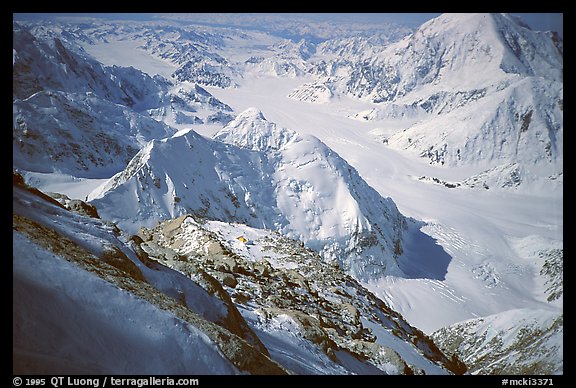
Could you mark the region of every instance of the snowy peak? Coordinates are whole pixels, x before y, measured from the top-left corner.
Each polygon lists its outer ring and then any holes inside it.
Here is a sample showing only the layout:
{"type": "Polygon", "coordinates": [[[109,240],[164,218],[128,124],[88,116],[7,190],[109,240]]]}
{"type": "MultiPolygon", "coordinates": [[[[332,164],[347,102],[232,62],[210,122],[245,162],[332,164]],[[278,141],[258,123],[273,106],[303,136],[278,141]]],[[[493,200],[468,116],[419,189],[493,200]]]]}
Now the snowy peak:
{"type": "Polygon", "coordinates": [[[290,142],[298,138],[298,135],[292,131],[278,126],[274,123],[268,121],[260,110],[256,108],[249,108],[240,114],[224,128],[215,135],[214,139],[241,147],[256,151],[279,150],[290,142]]]}
{"type": "Polygon", "coordinates": [[[382,47],[365,40],[352,41],[340,56],[320,58],[313,64],[312,73],[329,77],[330,88],[334,91],[379,103],[384,102],[404,102],[408,105],[419,104],[428,112],[444,106],[445,112],[460,94],[474,94],[475,99],[484,95],[487,91],[500,90],[520,76],[537,76],[553,81],[562,81],[563,58],[560,41],[551,34],[532,31],[517,23],[515,19],[507,15],[495,14],[444,14],[424,24],[412,34],[401,41],[382,47]]]}
{"type": "Polygon", "coordinates": [[[368,60],[356,62],[344,82],[331,82],[330,87],[344,93],[381,103],[368,113],[360,112],[355,117],[366,120],[383,121],[400,117],[414,119],[384,140],[389,146],[407,151],[426,159],[432,164],[455,166],[472,165],[481,167],[487,170],[503,164],[519,163],[530,177],[522,177],[524,182],[542,181],[557,175],[562,161],[563,127],[563,58],[561,43],[553,34],[530,30],[514,16],[503,14],[444,14],[424,24],[404,40],[390,45],[368,60]]]}
{"type": "MultiPolygon", "coordinates": [[[[174,207],[178,209],[180,200],[177,193],[184,189],[188,189],[187,183],[193,183],[195,179],[201,179],[206,178],[202,171],[197,171],[196,167],[204,162],[214,163],[214,156],[210,152],[210,147],[200,135],[191,130],[185,133],[180,133],[171,138],[155,139],[146,144],[130,161],[124,170],[116,174],[100,187],[95,189],[88,198],[98,198],[106,193],[130,184],[130,191],[123,193],[129,196],[129,201],[134,201],[141,204],[142,209],[130,208],[125,208],[117,214],[134,214],[135,220],[144,220],[150,217],[149,208],[160,206],[161,211],[170,215],[174,214],[174,207]],[[172,177],[177,183],[176,187],[165,169],[173,169],[172,177]],[[153,188],[157,188],[159,191],[157,199],[152,193],[153,188]],[[187,164],[181,164],[184,159],[187,164]]],[[[207,170],[210,179],[217,179],[213,171],[207,170]]],[[[192,187],[192,196],[197,193],[197,189],[192,187]]]]}
{"type": "Polygon", "coordinates": [[[506,73],[534,76],[540,76],[557,80],[563,76],[558,70],[562,68],[562,57],[553,41],[547,34],[535,32],[529,29],[514,16],[503,14],[444,14],[422,25],[409,39],[409,47],[415,52],[424,53],[424,59],[427,53],[433,53],[440,66],[428,70],[443,72],[445,68],[451,71],[458,71],[464,67],[469,66],[477,67],[484,72],[494,70],[494,64],[506,73]]]}
{"type": "Polygon", "coordinates": [[[552,80],[558,81],[562,81],[563,77],[563,53],[559,44],[556,40],[559,36],[546,33],[532,31],[518,18],[511,15],[503,14],[495,14],[493,18],[495,25],[499,32],[502,39],[508,50],[505,57],[502,62],[501,67],[506,73],[515,73],[541,77],[552,80]],[[514,58],[510,58],[510,54],[514,54],[514,58]]]}
{"type": "Polygon", "coordinates": [[[311,136],[305,137],[267,121],[258,109],[248,109],[216,136],[217,141],[205,138],[192,131],[159,141],[154,139],[135,156],[126,169],[92,192],[89,196],[102,214],[132,232],[143,226],[151,226],[161,220],[187,214],[229,222],[240,222],[250,226],[275,230],[286,236],[299,240],[322,255],[326,261],[339,263],[349,273],[363,280],[389,274],[403,275],[398,263],[403,253],[403,240],[408,228],[408,220],[400,213],[392,200],[383,197],[365,182],[349,164],[319,140],[311,136]]]}

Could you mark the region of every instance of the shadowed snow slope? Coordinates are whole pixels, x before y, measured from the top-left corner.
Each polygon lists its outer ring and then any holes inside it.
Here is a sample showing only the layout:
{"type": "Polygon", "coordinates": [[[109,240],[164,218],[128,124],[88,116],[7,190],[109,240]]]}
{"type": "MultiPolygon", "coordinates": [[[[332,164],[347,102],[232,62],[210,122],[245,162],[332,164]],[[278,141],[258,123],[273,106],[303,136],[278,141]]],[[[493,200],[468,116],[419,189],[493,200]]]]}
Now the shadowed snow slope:
{"type": "Polygon", "coordinates": [[[19,183],[15,174],[13,193],[13,359],[14,373],[109,374],[191,374],[284,373],[282,369],[268,358],[266,350],[232,304],[228,304],[187,277],[139,254],[132,241],[113,225],[100,220],[72,213],[44,194],[19,183]]]}

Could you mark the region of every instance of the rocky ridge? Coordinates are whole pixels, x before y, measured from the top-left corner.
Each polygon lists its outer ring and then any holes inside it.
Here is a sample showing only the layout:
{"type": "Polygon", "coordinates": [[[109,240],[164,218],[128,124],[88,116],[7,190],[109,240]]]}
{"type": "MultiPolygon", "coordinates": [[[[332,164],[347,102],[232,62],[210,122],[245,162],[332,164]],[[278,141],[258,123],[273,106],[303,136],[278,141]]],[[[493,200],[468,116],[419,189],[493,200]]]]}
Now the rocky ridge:
{"type": "MultiPolygon", "coordinates": [[[[210,283],[202,283],[212,292],[225,300],[231,299],[243,310],[251,310],[258,315],[258,325],[267,325],[277,316],[287,316],[295,322],[302,336],[316,345],[333,361],[338,361],[343,351],[360,360],[368,362],[384,372],[398,374],[426,373],[424,369],[434,365],[443,367],[454,373],[463,373],[466,368],[458,359],[445,357],[422,332],[408,325],[401,315],[393,311],[351,277],[345,274],[338,267],[323,263],[317,253],[305,247],[300,243],[273,232],[261,233],[257,240],[248,242],[226,241],[221,232],[209,230],[223,223],[209,221],[206,226],[186,215],[172,220],[163,222],[153,229],[142,228],[138,234],[141,249],[152,259],[181,272],[195,280],[198,276],[196,268],[200,268],[222,283],[225,293],[210,283]],[[393,336],[409,343],[423,358],[416,365],[399,354],[400,348],[394,345],[393,336]],[[260,252],[263,256],[258,259],[250,254],[250,249],[260,252]],[[379,326],[382,330],[375,334],[372,326],[379,326]]],[[[242,225],[227,224],[231,229],[236,228],[239,234],[247,228],[242,225]]]]}

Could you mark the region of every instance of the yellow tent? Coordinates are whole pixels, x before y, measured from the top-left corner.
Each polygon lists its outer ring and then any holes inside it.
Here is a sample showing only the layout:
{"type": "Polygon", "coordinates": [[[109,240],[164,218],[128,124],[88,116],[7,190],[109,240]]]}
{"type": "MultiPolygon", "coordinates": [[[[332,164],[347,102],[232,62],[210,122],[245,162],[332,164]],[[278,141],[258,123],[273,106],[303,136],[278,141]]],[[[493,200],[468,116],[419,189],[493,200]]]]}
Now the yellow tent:
{"type": "Polygon", "coordinates": [[[247,240],[244,236],[241,236],[237,237],[237,240],[241,241],[242,243],[246,243],[248,242],[248,238],[247,240]]]}

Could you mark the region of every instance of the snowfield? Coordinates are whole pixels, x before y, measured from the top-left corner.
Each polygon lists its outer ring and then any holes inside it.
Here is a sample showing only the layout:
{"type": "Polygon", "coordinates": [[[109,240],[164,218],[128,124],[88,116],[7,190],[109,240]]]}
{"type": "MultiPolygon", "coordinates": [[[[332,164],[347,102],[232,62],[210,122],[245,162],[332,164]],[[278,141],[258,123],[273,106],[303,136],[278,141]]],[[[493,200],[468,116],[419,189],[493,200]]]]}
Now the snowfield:
{"type": "Polygon", "coordinates": [[[391,30],[388,37],[362,34],[316,41],[286,39],[268,31],[170,22],[14,23],[13,167],[27,183],[45,192],[58,192],[94,204],[103,221],[90,220],[49,208],[14,185],[14,359],[19,371],[92,373],[231,374],[278,371],[301,374],[345,374],[450,373],[462,370],[448,359],[455,353],[472,374],[563,374],[563,40],[551,32],[533,31],[515,17],[504,14],[443,14],[406,35],[406,29],[391,30]],[[78,266],[22,230],[19,215],[49,227],[99,257],[110,244],[119,248],[159,293],[178,300],[185,289],[185,305],[203,320],[183,319],[78,266]],[[330,315],[330,303],[344,303],[336,290],[307,289],[305,304],[295,296],[288,308],[259,281],[229,269],[230,261],[210,262],[216,246],[272,277],[287,274],[292,285],[307,270],[312,283],[321,267],[337,265],[359,285],[343,290],[359,312],[350,328],[346,313],[330,319],[341,320],[333,327],[313,317],[330,315]],[[253,350],[263,369],[248,370],[215,334],[222,323],[253,350]],[[366,291],[381,299],[398,322],[394,329],[368,306],[373,301],[366,291]],[[422,331],[440,348],[438,352],[413,344],[409,326],[422,331]],[[319,267],[302,264],[308,248],[319,254],[319,267]],[[271,251],[265,240],[298,252],[294,257],[271,251]],[[142,252],[165,269],[152,271],[139,257],[142,252]],[[303,306],[318,297],[324,298],[320,311],[309,311],[303,306]],[[123,234],[119,238],[108,221],[114,221],[123,234]],[[70,346],[57,347],[64,337],[70,346]],[[111,357],[97,358],[105,350],[111,357]]]}
{"type": "Polygon", "coordinates": [[[103,373],[126,374],[234,374],[238,372],[221,354],[215,345],[201,331],[177,319],[173,315],[156,308],[117,288],[97,277],[77,268],[18,233],[13,236],[14,256],[20,258],[14,262],[14,310],[13,326],[15,373],[64,373],[99,374],[103,373]],[[32,272],[31,267],[39,269],[32,272]]]}

